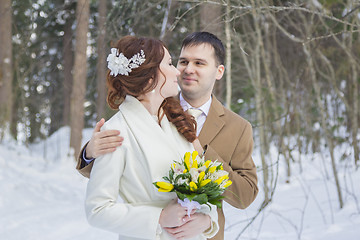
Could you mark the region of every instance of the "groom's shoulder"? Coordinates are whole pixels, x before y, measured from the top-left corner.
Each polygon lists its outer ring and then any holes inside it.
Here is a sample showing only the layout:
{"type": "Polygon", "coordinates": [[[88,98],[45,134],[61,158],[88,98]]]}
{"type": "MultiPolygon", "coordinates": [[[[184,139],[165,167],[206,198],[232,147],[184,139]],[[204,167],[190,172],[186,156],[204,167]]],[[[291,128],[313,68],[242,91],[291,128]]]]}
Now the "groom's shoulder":
{"type": "Polygon", "coordinates": [[[222,118],[226,124],[227,125],[229,125],[233,127],[238,127],[242,128],[251,126],[251,123],[246,119],[237,113],[236,113],[233,111],[222,105],[222,106],[224,113],[223,118],[222,118]]]}

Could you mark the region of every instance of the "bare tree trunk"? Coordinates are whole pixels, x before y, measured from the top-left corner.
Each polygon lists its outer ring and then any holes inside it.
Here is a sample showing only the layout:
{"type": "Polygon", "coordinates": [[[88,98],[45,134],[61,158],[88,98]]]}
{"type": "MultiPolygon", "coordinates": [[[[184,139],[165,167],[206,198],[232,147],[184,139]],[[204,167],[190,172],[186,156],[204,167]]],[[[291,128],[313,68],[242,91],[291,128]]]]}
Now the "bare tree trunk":
{"type": "MultiPolygon", "coordinates": [[[[354,150],[354,157],[355,165],[359,164],[360,151],[359,147],[359,143],[357,137],[359,130],[359,123],[358,119],[359,113],[359,95],[358,72],[358,64],[355,56],[352,51],[354,38],[353,34],[354,30],[354,25],[359,24],[359,20],[356,16],[353,21],[353,25],[351,25],[349,30],[350,34],[346,34],[342,41],[335,35],[333,35],[333,38],[336,42],[343,50],[348,58],[346,59],[350,62],[351,72],[349,75],[350,83],[348,87],[350,92],[350,99],[347,99],[341,91],[337,88],[336,82],[335,73],[331,73],[333,74],[329,78],[332,84],[338,97],[342,100],[346,108],[347,114],[351,116],[349,117],[351,125],[349,131],[351,132],[352,140],[352,146],[354,150]]],[[[323,54],[320,55],[330,69],[334,72],[333,68],[329,62],[323,54]]],[[[344,25],[344,31],[349,27],[344,25]]],[[[326,23],[323,24],[327,27],[326,23]]]]}
{"type": "MultiPolygon", "coordinates": [[[[172,34],[174,29],[174,24],[177,20],[176,15],[177,10],[179,6],[179,1],[168,0],[168,10],[168,14],[165,14],[164,16],[162,30],[160,35],[160,39],[168,46],[170,46],[171,42],[173,42],[173,41],[177,43],[177,42],[176,38],[175,40],[172,34]]],[[[194,24],[191,22],[189,27],[191,28],[191,24],[194,24]]],[[[195,17],[193,21],[196,21],[195,17]]],[[[195,11],[195,10],[196,9],[192,10],[195,11]]]]}
{"type": "MultiPolygon", "coordinates": [[[[278,74],[277,80],[280,86],[275,89],[279,96],[278,99],[280,105],[283,106],[283,112],[286,113],[287,111],[287,116],[289,116],[289,109],[290,103],[289,103],[287,95],[291,92],[291,88],[286,88],[285,85],[286,82],[290,82],[288,74],[280,58],[279,50],[278,45],[276,37],[275,33],[272,40],[268,40],[273,44],[268,46],[269,49],[272,49],[269,54],[273,56],[275,64],[279,69],[278,74]]],[[[289,145],[289,139],[287,142],[288,144],[285,143],[284,136],[291,136],[291,128],[286,116],[284,116],[284,127],[281,127],[281,123],[280,120],[281,114],[276,111],[277,115],[275,120],[276,120],[280,126],[280,129],[278,129],[280,147],[286,162],[287,166],[287,173],[288,181],[290,181],[291,171],[291,151],[289,145]]],[[[299,164],[301,169],[301,158],[299,153],[299,164]]],[[[298,132],[298,137],[299,139],[300,132],[298,132]]],[[[296,95],[294,92],[290,95],[296,95]]]]}
{"type": "Polygon", "coordinates": [[[337,189],[338,195],[339,205],[341,209],[343,206],[343,202],[341,189],[337,173],[335,158],[334,153],[334,145],[331,134],[330,133],[328,128],[326,119],[328,118],[326,111],[322,103],[321,96],[320,86],[319,85],[316,78],[316,74],[312,57],[310,53],[310,51],[307,44],[303,44],[303,50],[306,56],[306,59],[309,67],[310,73],[310,77],[314,88],[316,100],[319,108],[320,110],[321,126],[324,131],[325,139],[328,145],[330,154],[333,173],[337,189]]]}
{"type": "Polygon", "coordinates": [[[261,35],[256,31],[260,30],[259,26],[260,16],[253,0],[251,3],[252,7],[250,11],[251,17],[249,20],[253,24],[248,24],[248,22],[244,22],[242,31],[248,33],[247,35],[237,34],[235,39],[239,42],[239,51],[241,54],[242,59],[249,78],[254,92],[255,102],[255,106],[257,125],[256,129],[259,136],[260,148],[260,153],[263,176],[264,206],[271,200],[270,184],[271,186],[270,175],[271,167],[270,169],[265,155],[269,152],[268,138],[265,129],[266,110],[264,106],[264,101],[262,77],[262,72],[261,51],[259,41],[261,41],[261,35]],[[247,55],[243,49],[246,46],[247,55]]]}
{"type": "MultiPolygon", "coordinates": [[[[316,75],[315,64],[311,52],[310,43],[304,44],[302,44],[303,51],[305,55],[306,62],[309,70],[309,76],[313,87],[316,100],[318,107],[320,111],[320,125],[324,133],[325,140],[329,149],[330,156],[333,174],[337,190],[339,203],[339,207],[342,208],[343,206],[343,202],[342,193],[337,173],[337,170],[334,153],[335,147],[333,138],[326,120],[329,119],[329,115],[326,109],[326,105],[322,103],[321,95],[321,91],[319,83],[316,75]]],[[[300,15],[305,26],[304,33],[304,40],[313,33],[311,28],[312,24],[308,24],[308,22],[313,23],[314,19],[314,15],[312,15],[310,21],[305,15],[300,15]]]]}
{"type": "MultiPolygon", "coordinates": [[[[360,99],[359,98],[358,69],[358,65],[352,54],[351,55],[350,59],[352,75],[351,78],[351,84],[352,94],[351,94],[353,97],[351,102],[352,102],[351,116],[352,128],[351,132],[352,134],[352,143],[354,151],[354,155],[355,165],[359,164],[359,157],[360,153],[358,139],[357,141],[357,137],[359,130],[358,120],[359,112],[359,103],[360,99]]],[[[350,35],[349,44],[349,49],[353,49],[353,44],[354,38],[353,34],[350,35]]],[[[359,20],[358,17],[355,17],[354,24],[359,24],[359,20]]],[[[350,31],[354,31],[354,25],[352,25],[350,31]]]]}
{"type": "Polygon", "coordinates": [[[97,99],[96,103],[97,117],[98,121],[103,115],[105,110],[106,102],[106,45],[106,17],[107,11],[106,7],[107,1],[99,1],[98,12],[99,10],[98,27],[99,34],[98,36],[97,49],[98,53],[97,66],[97,99]]]}
{"type": "Polygon", "coordinates": [[[270,200],[269,177],[269,168],[267,162],[265,158],[265,152],[267,152],[265,128],[265,119],[263,106],[262,101],[261,68],[261,35],[259,25],[260,16],[258,14],[256,8],[254,0],[251,1],[252,9],[252,15],[254,20],[256,35],[254,40],[255,42],[254,61],[255,59],[254,67],[255,72],[251,80],[253,84],[255,91],[256,111],[257,119],[259,126],[260,141],[261,151],[261,158],[263,170],[264,199],[264,203],[266,203],[270,200]]]}
{"type": "MultiPolygon", "coordinates": [[[[223,40],[222,38],[223,34],[223,23],[222,19],[223,13],[221,2],[220,0],[215,0],[210,3],[206,2],[202,3],[200,7],[200,24],[203,31],[206,31],[212,33],[218,37],[223,40]]],[[[222,102],[224,101],[223,95],[224,89],[224,82],[222,81],[217,81],[217,82],[214,87],[214,93],[217,98],[222,102]]]]}
{"type": "MultiPolygon", "coordinates": [[[[278,111],[278,106],[284,106],[284,103],[277,103],[278,99],[276,96],[277,89],[276,91],[274,84],[275,85],[270,68],[270,64],[271,60],[268,53],[265,50],[264,41],[263,39],[266,37],[265,42],[269,42],[269,47],[271,44],[271,39],[267,36],[269,36],[269,32],[268,27],[265,27],[265,36],[262,36],[261,28],[259,23],[260,22],[256,21],[254,22],[255,26],[257,35],[257,42],[260,48],[261,57],[265,72],[265,77],[267,85],[268,90],[270,95],[270,106],[273,112],[273,117],[275,120],[275,133],[278,138],[278,143],[280,150],[280,152],[283,156],[285,160],[287,168],[287,182],[289,182],[291,173],[290,158],[285,146],[283,138],[283,133],[282,128],[280,121],[280,115],[278,111]]],[[[273,13],[267,12],[267,16],[273,13]]]]}
{"type": "Polygon", "coordinates": [[[1,44],[0,55],[0,143],[4,137],[4,133],[10,130],[10,125],[11,121],[13,100],[12,89],[13,72],[12,63],[12,15],[11,0],[3,0],[0,5],[0,40],[1,44]]]}
{"type": "Polygon", "coordinates": [[[73,82],[72,70],[73,66],[73,47],[72,49],[73,32],[72,27],[74,20],[71,16],[66,21],[65,25],[64,25],[63,48],[63,61],[64,71],[63,94],[63,99],[64,103],[63,112],[63,118],[62,123],[65,127],[70,125],[70,104],[71,94],[73,82]]]}
{"type": "Polygon", "coordinates": [[[225,27],[226,43],[226,107],[230,109],[231,109],[232,86],[231,71],[231,63],[232,65],[231,56],[231,30],[230,23],[231,19],[230,14],[231,9],[230,8],[230,0],[227,0],[226,13],[225,27]]]}
{"type": "Polygon", "coordinates": [[[262,166],[263,176],[264,202],[265,204],[270,200],[269,181],[269,168],[265,156],[266,151],[267,153],[266,138],[264,120],[262,105],[263,105],[262,100],[261,73],[260,75],[260,57],[259,46],[255,44],[255,47],[252,51],[251,56],[251,60],[255,62],[250,65],[249,58],[242,49],[243,44],[241,40],[241,36],[237,36],[240,43],[239,48],[242,57],[250,79],[254,89],[255,93],[255,98],[256,116],[258,128],[260,144],[260,154],[262,166]]]}
{"type": "Polygon", "coordinates": [[[167,3],[167,8],[166,8],[162,24],[162,26],[160,34],[160,39],[163,40],[165,36],[168,23],[170,11],[171,11],[172,1],[173,0],[168,0],[167,3]]]}
{"type": "Polygon", "coordinates": [[[84,104],[86,92],[87,64],[86,54],[87,44],[87,37],[89,17],[89,0],[79,0],[77,3],[76,16],[77,14],[76,41],[75,54],[73,82],[73,87],[71,96],[70,117],[70,125],[71,129],[70,146],[76,156],[81,146],[82,132],[84,124],[84,104]]]}

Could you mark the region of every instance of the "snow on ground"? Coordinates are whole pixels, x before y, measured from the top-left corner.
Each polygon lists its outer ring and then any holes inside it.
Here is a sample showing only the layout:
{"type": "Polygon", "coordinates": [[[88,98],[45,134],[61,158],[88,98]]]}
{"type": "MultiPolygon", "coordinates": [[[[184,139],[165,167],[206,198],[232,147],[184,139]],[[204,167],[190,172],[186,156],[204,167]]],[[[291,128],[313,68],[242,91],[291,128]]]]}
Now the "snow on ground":
{"type": "MultiPolygon", "coordinates": [[[[87,180],[76,171],[73,158],[68,156],[69,136],[69,128],[62,128],[45,141],[27,147],[20,145],[8,138],[0,145],[0,240],[7,240],[69,240],[116,239],[118,235],[88,226],[83,205],[87,180]]],[[[360,233],[360,172],[347,159],[339,164],[339,176],[345,206],[340,210],[337,193],[333,177],[329,158],[326,154],[320,155],[302,156],[303,172],[299,171],[297,164],[293,164],[294,168],[290,183],[285,183],[285,171],[282,161],[276,164],[277,155],[274,149],[270,156],[274,164],[273,168],[274,176],[278,173],[277,185],[272,201],[261,213],[257,215],[264,198],[262,190],[262,172],[259,168],[259,182],[260,192],[254,203],[245,210],[238,210],[225,203],[224,208],[226,219],[225,239],[297,240],[334,240],[343,239],[352,240],[359,239],[360,233]],[[251,225],[245,228],[252,221],[251,225]]],[[[337,149],[337,159],[345,152],[352,153],[345,147],[337,149]]],[[[91,130],[84,130],[84,139],[90,139],[91,130]]],[[[254,161],[260,166],[259,154],[255,150],[254,161]]]]}

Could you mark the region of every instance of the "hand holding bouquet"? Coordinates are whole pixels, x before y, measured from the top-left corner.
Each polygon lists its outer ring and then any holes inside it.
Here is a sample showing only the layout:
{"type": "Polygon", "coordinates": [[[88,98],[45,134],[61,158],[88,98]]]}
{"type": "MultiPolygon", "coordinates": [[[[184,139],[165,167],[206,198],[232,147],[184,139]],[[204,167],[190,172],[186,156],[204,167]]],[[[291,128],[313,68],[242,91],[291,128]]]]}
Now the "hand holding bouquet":
{"type": "Polygon", "coordinates": [[[186,152],[183,159],[179,162],[175,160],[169,171],[168,175],[162,178],[167,182],[154,182],[153,184],[157,187],[159,192],[175,192],[179,199],[179,203],[188,209],[188,216],[193,208],[200,208],[201,203],[209,205],[209,203],[221,208],[221,199],[223,199],[222,194],[228,186],[229,186],[233,183],[228,179],[228,172],[223,170],[222,163],[216,161],[212,162],[211,160],[204,161],[204,157],[199,156],[197,151],[191,152],[186,152]]]}

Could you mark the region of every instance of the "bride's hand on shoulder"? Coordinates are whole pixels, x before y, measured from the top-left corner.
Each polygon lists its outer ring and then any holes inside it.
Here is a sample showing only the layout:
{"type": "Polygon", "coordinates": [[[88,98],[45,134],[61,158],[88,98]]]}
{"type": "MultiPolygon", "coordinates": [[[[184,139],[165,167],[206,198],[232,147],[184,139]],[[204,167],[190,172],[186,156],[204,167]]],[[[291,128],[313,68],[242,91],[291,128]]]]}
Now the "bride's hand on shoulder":
{"type": "Polygon", "coordinates": [[[92,136],[89,142],[86,147],[85,155],[88,159],[92,158],[96,158],[102,155],[115,151],[117,147],[122,145],[123,139],[124,141],[123,137],[119,136],[120,132],[117,130],[110,130],[100,131],[101,127],[104,125],[105,121],[103,118],[96,124],[92,136]]]}

